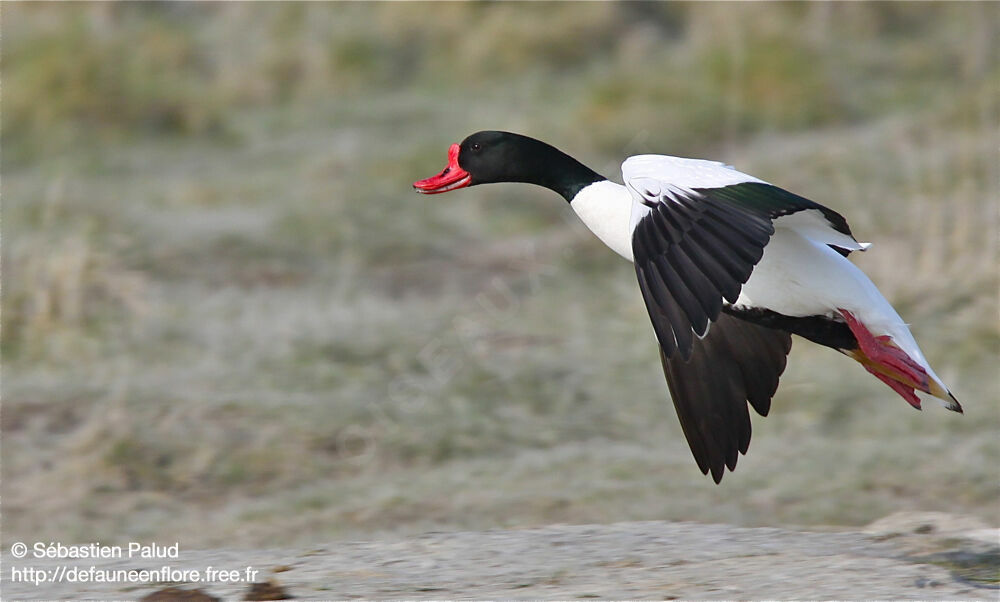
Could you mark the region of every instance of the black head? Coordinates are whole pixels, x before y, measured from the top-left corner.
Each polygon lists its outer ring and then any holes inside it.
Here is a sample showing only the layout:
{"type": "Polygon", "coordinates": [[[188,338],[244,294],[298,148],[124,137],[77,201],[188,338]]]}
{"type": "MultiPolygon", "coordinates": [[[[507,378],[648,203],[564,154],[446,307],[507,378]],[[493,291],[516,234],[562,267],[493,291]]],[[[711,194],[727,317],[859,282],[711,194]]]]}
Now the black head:
{"type": "Polygon", "coordinates": [[[571,200],[579,190],[591,183],[605,179],[563,152],[539,140],[513,133],[497,131],[481,131],[469,136],[460,144],[453,144],[449,151],[449,165],[437,176],[413,183],[418,192],[434,194],[472,185],[501,182],[519,182],[535,184],[549,188],[563,195],[567,200],[571,200]]]}

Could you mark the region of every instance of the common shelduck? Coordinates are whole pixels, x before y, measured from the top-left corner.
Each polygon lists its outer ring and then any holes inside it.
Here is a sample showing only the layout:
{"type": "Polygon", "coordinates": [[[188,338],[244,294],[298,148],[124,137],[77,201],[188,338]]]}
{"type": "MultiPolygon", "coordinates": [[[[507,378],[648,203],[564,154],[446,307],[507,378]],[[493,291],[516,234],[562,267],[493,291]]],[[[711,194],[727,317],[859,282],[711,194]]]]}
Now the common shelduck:
{"type": "Polygon", "coordinates": [[[845,219],[835,211],[718,162],[658,155],[632,156],[622,164],[623,186],[612,182],[556,148],[533,138],[508,132],[481,131],[450,147],[447,167],[438,175],[413,183],[418,193],[435,194],[479,184],[509,182],[537,184],[561,194],[588,228],[613,251],[633,262],[642,294],[655,331],[667,384],[685,435],[700,470],[718,482],[748,448],[752,429],[747,404],[766,417],[790,350],[792,333],[851,357],[919,410],[918,390],[941,399],[947,409],[962,413],[961,405],[932,370],[905,323],[868,277],[846,257],[870,246],[855,239],[845,219]]]}

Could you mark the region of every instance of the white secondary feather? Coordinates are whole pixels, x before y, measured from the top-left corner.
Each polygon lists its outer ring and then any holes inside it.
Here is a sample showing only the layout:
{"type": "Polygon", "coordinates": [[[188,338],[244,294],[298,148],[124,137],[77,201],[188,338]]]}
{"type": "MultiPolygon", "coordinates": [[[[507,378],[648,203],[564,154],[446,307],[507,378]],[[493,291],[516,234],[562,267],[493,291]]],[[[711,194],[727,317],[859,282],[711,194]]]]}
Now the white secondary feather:
{"type": "Polygon", "coordinates": [[[766,183],[762,180],[736,170],[720,162],[660,155],[639,155],[627,158],[622,165],[623,181],[635,202],[632,207],[629,228],[630,234],[638,223],[651,210],[643,202],[660,202],[673,199],[675,193],[688,193],[697,188],[715,188],[749,182],[766,183]]]}
{"type": "Polygon", "coordinates": [[[785,228],[791,229],[817,243],[830,244],[844,249],[864,251],[870,247],[870,243],[860,243],[851,236],[833,229],[820,210],[815,209],[810,209],[789,215],[782,216],[774,220],[773,224],[776,229],[785,228]]]}
{"type": "Polygon", "coordinates": [[[748,182],[767,183],[759,179],[736,170],[720,162],[660,155],[639,155],[627,158],[622,165],[623,178],[627,186],[632,182],[643,178],[659,181],[666,187],[675,187],[683,189],[704,188],[713,188],[748,182]]]}

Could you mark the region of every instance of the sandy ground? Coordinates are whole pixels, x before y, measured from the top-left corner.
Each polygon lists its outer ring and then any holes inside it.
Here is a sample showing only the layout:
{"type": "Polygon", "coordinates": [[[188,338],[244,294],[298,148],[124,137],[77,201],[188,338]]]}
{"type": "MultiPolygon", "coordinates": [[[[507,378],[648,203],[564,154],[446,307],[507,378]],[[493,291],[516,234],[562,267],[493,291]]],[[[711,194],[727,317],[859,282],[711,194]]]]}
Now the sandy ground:
{"type": "Polygon", "coordinates": [[[4,551],[2,599],[139,598],[165,588],[169,583],[70,583],[67,576],[59,583],[11,582],[12,571],[31,567],[54,571],[60,566],[105,569],[150,568],[197,569],[204,580],[209,568],[235,570],[236,581],[180,584],[225,599],[245,598],[251,581],[273,581],[297,599],[378,598],[634,598],[657,599],[691,598],[930,599],[1000,599],[997,587],[1000,532],[970,519],[926,513],[895,515],[856,532],[808,532],[769,528],[745,528],[687,523],[639,522],[604,525],[558,525],[532,529],[426,534],[413,538],[335,543],[313,549],[229,550],[180,550],[176,558],[151,559],[65,560],[12,559],[9,549],[4,551]],[[247,581],[247,567],[258,572],[247,581]]]}

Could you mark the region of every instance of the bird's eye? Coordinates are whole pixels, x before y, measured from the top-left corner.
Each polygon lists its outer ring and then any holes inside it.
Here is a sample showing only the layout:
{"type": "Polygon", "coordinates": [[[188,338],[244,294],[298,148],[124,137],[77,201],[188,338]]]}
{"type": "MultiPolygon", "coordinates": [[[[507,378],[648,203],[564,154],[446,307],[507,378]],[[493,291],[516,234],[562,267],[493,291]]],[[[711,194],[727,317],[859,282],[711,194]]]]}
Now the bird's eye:
{"type": "Polygon", "coordinates": [[[478,143],[473,143],[471,146],[471,150],[477,152],[481,150],[481,145],[478,143]]]}

